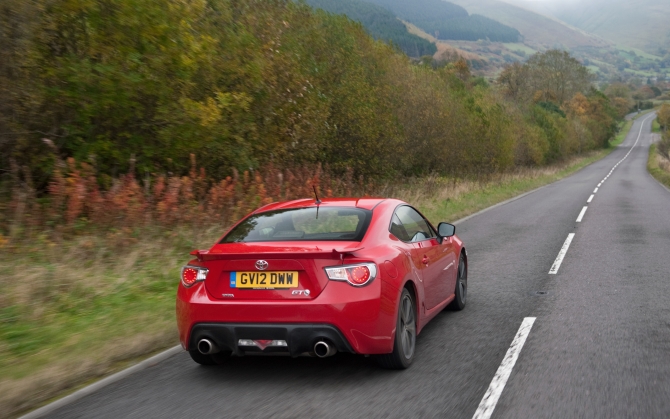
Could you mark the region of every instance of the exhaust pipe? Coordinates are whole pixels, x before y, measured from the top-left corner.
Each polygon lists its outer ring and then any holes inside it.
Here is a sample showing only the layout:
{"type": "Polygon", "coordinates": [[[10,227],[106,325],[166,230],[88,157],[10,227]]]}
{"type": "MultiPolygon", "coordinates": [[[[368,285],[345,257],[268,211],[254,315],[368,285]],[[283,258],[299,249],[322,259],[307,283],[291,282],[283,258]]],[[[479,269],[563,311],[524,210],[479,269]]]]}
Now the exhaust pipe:
{"type": "Polygon", "coordinates": [[[197,344],[197,348],[200,353],[206,355],[210,355],[219,352],[219,349],[216,344],[211,341],[207,339],[201,339],[197,344]]]}
{"type": "Polygon", "coordinates": [[[320,358],[324,358],[332,356],[337,353],[337,349],[333,346],[325,341],[318,341],[314,346],[314,352],[316,356],[320,358]]]}

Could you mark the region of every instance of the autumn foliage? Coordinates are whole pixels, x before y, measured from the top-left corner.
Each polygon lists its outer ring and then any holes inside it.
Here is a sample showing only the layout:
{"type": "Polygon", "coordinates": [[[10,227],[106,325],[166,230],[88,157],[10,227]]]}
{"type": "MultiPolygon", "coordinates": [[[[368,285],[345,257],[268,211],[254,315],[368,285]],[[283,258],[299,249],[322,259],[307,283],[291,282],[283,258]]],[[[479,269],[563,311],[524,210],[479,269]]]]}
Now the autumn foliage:
{"type": "Polygon", "coordinates": [[[269,200],[310,197],[315,184],[323,194],[345,195],[371,191],[357,179],[385,182],[432,175],[462,178],[504,173],[521,166],[541,166],[593,148],[605,146],[612,135],[616,113],[608,98],[591,89],[589,71],[563,51],[548,51],[505,70],[495,85],[476,81],[465,60],[442,63],[412,60],[391,46],[370,37],[361,25],[341,16],[313,10],[303,3],[286,0],[33,0],[5,0],[0,8],[0,94],[0,167],[6,168],[0,182],[0,234],[16,236],[20,225],[73,229],[81,222],[105,225],[131,225],[153,222],[169,225],[213,216],[226,222],[269,200]]]}
{"type": "Polygon", "coordinates": [[[373,185],[364,183],[363,178],[354,179],[352,170],[341,177],[334,178],[319,165],[280,170],[271,164],[261,170],[238,172],[217,182],[211,181],[204,168],[197,167],[195,156],[191,155],[191,169],[186,176],[162,175],[138,179],[132,172],[118,177],[106,191],[102,189],[91,165],[71,158],[57,166],[48,187],[47,201],[42,203],[37,199],[30,178],[14,163],[12,170],[16,186],[8,208],[9,217],[2,229],[18,235],[17,229],[42,231],[46,225],[54,227],[51,232],[56,240],[81,228],[130,229],[159,225],[166,227],[188,224],[209,226],[213,224],[228,225],[252,210],[272,202],[302,198],[313,198],[315,191],[321,197],[364,195],[364,191],[373,189],[373,185]]]}

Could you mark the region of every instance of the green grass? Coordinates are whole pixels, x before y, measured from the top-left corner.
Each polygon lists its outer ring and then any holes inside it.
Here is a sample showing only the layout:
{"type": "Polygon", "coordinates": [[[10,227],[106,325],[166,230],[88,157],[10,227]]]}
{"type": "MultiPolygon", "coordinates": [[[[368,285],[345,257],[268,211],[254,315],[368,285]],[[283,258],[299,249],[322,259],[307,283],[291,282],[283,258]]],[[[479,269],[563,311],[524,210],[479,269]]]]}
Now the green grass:
{"type": "MultiPolygon", "coordinates": [[[[111,232],[91,229],[86,233],[55,243],[43,237],[21,243],[0,243],[0,271],[4,272],[0,280],[0,411],[9,416],[71,391],[81,384],[123,368],[131,360],[177,344],[176,325],[174,314],[175,296],[181,266],[190,259],[188,253],[191,249],[209,247],[222,232],[223,226],[203,227],[125,229],[111,232]]],[[[603,157],[624,139],[632,123],[628,121],[609,149],[592,152],[564,163],[544,168],[525,169],[492,178],[469,181],[431,177],[417,180],[411,184],[391,186],[379,195],[398,197],[416,205],[433,221],[453,221],[510,198],[563,178],[603,157]]]]}
{"type": "Polygon", "coordinates": [[[652,122],[652,132],[655,133],[659,133],[661,132],[661,128],[657,118],[653,120],[655,121],[652,122]]]}
{"type": "Polygon", "coordinates": [[[657,73],[653,71],[649,71],[637,70],[629,68],[626,68],[624,71],[628,73],[632,73],[636,75],[647,77],[654,77],[657,73]]]}
{"type": "Polygon", "coordinates": [[[510,50],[511,51],[522,51],[528,56],[535,54],[537,51],[534,49],[524,44],[520,43],[503,43],[506,49],[510,50]]]}
{"type": "Polygon", "coordinates": [[[633,57],[627,52],[631,51],[635,52],[637,56],[653,61],[659,61],[662,57],[648,53],[644,51],[637,48],[630,47],[622,45],[617,45],[617,49],[618,49],[623,52],[632,59],[633,57]]]}

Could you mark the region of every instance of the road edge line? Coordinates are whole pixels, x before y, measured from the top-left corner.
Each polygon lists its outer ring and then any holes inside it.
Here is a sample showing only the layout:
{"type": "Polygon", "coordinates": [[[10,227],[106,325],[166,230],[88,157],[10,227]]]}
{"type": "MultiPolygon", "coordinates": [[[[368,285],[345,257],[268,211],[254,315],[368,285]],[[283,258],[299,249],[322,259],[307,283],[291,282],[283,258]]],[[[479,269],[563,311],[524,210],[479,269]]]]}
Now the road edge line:
{"type": "Polygon", "coordinates": [[[488,211],[515,201],[549,186],[561,181],[566,178],[563,178],[551,183],[544,185],[532,190],[498,203],[455,221],[451,224],[456,225],[466,221],[474,217],[482,214],[488,211]]]}
{"type": "Polygon", "coordinates": [[[35,419],[40,418],[87,396],[109,385],[119,381],[135,373],[153,366],[163,361],[184,351],[181,345],[177,345],[114,374],[104,378],[55,401],[30,412],[17,419],[35,419]]]}

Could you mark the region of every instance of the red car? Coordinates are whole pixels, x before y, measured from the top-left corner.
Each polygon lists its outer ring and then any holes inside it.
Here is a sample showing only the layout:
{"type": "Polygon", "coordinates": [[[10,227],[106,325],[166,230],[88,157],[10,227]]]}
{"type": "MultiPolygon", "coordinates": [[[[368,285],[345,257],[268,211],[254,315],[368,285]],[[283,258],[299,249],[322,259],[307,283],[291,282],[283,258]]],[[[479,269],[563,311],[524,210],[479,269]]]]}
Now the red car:
{"type": "Polygon", "coordinates": [[[230,354],[270,353],[327,357],[339,352],[374,355],[381,366],[396,369],[408,368],[414,358],[416,337],[423,327],[446,306],[459,311],[465,307],[467,286],[467,253],[452,224],[440,223],[436,229],[420,212],[399,199],[346,199],[302,200],[269,204],[249,214],[235,225],[210,249],[191,252],[196,258],[182,268],[181,282],[178,289],[176,310],[181,343],[196,363],[206,365],[217,364],[230,354]]]}

